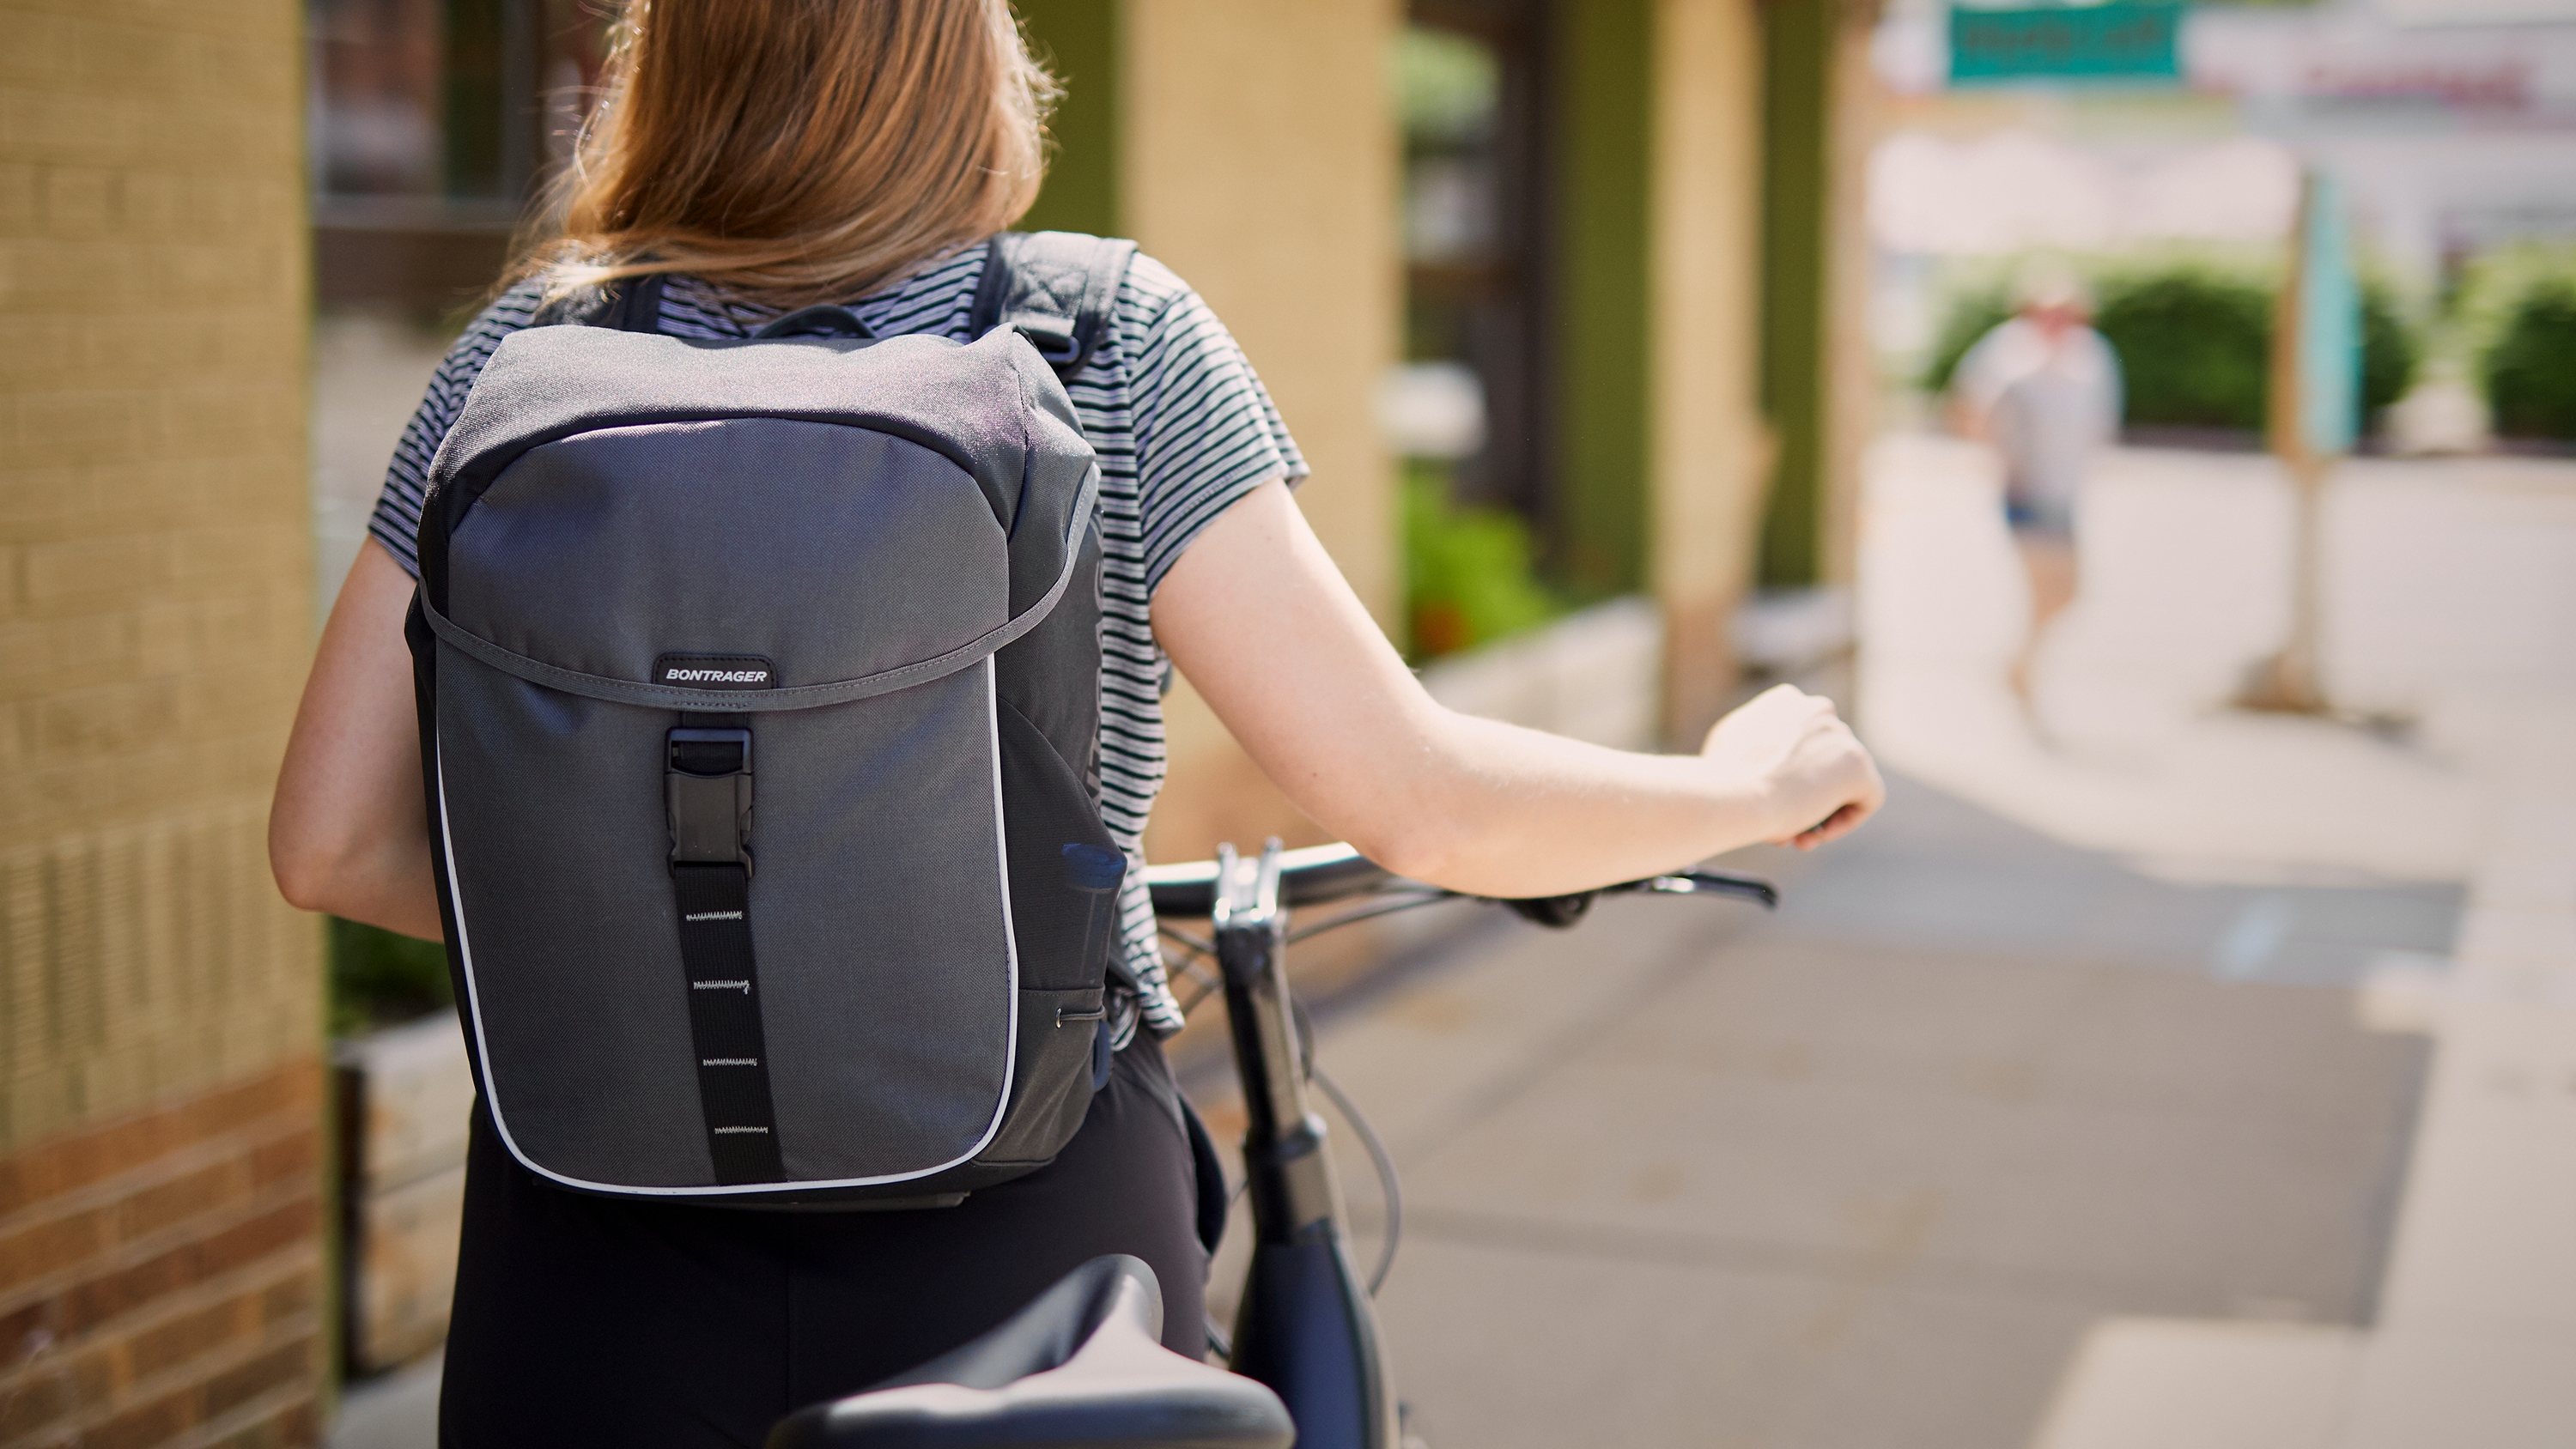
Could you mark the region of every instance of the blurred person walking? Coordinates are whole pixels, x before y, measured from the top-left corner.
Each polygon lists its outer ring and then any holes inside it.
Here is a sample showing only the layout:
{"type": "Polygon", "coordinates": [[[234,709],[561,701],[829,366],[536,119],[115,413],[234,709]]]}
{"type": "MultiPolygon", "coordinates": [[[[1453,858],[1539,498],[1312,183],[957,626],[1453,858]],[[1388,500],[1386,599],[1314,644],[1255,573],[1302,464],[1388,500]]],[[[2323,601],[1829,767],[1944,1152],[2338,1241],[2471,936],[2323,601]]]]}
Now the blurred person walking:
{"type": "Polygon", "coordinates": [[[2031,669],[2045,630],[2079,592],[2078,559],[2074,536],[2083,479],[2095,451],[2115,439],[2122,413],[2122,375],[2117,353],[2090,323],[2091,301],[2080,278],[2060,264],[2039,264],[2025,270],[2016,289],[2016,315],[1989,331],[1963,355],[1952,376],[1950,411],[1955,432],[1996,446],[2005,464],[2004,511],[2030,583],[2030,629],[2010,671],[2011,687],[2027,709],[2031,699],[2031,669]]]}
{"type": "MultiPolygon", "coordinates": [[[[441,916],[406,616],[416,592],[426,480],[488,362],[535,343],[566,299],[608,288],[656,332],[720,351],[808,304],[843,304],[869,332],[917,355],[971,336],[989,238],[1025,213],[1040,188],[1050,78],[1029,58],[1006,0],[627,0],[606,92],[557,194],[556,222],[447,356],[394,456],[371,531],[329,617],[288,748],[271,817],[271,863],[289,901],[428,939],[457,933],[441,916]]],[[[1727,716],[1691,756],[1629,754],[1449,712],[1423,691],[1307,526],[1289,490],[1308,470],[1250,363],[1204,301],[1164,266],[1135,257],[1067,403],[1099,467],[1099,667],[1096,686],[1099,819],[1133,866],[1165,768],[1160,686],[1167,656],[1309,818],[1395,872],[1476,894],[1540,898],[1655,873],[1761,840],[1812,848],[1856,828],[1884,799],[1876,768],[1828,703],[1783,685],[1727,716]]],[[[1201,1198],[1222,1185],[1201,1180],[1160,1040],[1180,1027],[1140,869],[1129,869],[1114,989],[1115,1055],[1079,1129],[1048,1164],[935,1209],[771,1213],[564,1191],[545,1182],[503,1140],[484,1077],[476,1104],[439,1437],[446,1449],[512,1444],[752,1445],[791,1409],[854,1392],[980,1335],[1088,1258],[1123,1251],[1153,1264],[1164,1295],[1166,1344],[1194,1356],[1203,1345],[1201,1198]]],[[[793,476],[713,479],[729,489],[795,490],[827,481],[793,476]]],[[[622,993],[682,992],[676,980],[604,983],[622,993]]]]}

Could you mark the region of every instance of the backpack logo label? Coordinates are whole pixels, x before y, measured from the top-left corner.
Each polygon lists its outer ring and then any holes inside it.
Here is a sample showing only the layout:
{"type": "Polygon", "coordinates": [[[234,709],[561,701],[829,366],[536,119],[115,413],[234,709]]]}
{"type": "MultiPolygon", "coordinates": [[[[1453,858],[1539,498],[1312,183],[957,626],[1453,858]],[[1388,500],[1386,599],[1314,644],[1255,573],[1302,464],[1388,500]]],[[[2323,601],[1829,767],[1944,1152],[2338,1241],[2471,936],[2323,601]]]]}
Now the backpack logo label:
{"type": "Polygon", "coordinates": [[[766,657],[751,655],[662,654],[654,662],[652,680],[657,685],[687,688],[733,690],[774,688],[775,668],[766,657]]]}

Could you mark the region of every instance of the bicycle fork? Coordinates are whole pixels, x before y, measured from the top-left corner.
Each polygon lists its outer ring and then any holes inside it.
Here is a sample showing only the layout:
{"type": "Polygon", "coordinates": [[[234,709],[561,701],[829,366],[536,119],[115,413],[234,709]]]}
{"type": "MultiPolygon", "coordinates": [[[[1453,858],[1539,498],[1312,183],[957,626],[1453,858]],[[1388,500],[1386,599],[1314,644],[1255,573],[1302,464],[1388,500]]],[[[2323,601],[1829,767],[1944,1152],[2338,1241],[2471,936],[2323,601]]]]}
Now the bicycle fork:
{"type": "Polygon", "coordinates": [[[1286,1405],[1297,1427],[1298,1449],[1396,1449],[1396,1418],[1370,1300],[1347,1256],[1341,1195],[1328,1151],[1326,1125],[1308,1104],[1306,1067],[1284,973],[1285,912],[1279,902],[1280,843],[1273,838],[1257,861],[1239,860],[1231,845],[1221,846],[1212,925],[1247,1115],[1244,1159],[1256,1237],[1232,1342],[1230,1369],[1269,1386],[1286,1405]]]}

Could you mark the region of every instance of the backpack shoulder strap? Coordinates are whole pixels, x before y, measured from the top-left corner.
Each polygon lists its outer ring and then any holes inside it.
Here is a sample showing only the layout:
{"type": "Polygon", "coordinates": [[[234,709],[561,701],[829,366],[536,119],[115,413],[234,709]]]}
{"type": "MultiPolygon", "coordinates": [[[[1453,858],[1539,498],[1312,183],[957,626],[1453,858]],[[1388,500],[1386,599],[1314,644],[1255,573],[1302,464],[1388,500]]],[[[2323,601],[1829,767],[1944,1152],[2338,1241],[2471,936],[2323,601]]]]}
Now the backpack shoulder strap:
{"type": "Polygon", "coordinates": [[[605,314],[594,319],[593,324],[630,332],[653,333],[659,331],[663,297],[669,281],[669,274],[657,272],[629,278],[616,287],[605,314]]]}
{"type": "Polygon", "coordinates": [[[1118,293],[1137,247],[1133,241],[1065,232],[999,233],[992,238],[974,304],[969,333],[979,337],[997,326],[1011,326],[1026,336],[1063,380],[1070,381],[1087,363],[1110,324],[1118,293]]]}
{"type": "Polygon", "coordinates": [[[668,285],[668,273],[653,273],[602,286],[586,286],[541,307],[531,320],[530,326],[577,324],[634,332],[658,332],[663,295],[668,285]]]}

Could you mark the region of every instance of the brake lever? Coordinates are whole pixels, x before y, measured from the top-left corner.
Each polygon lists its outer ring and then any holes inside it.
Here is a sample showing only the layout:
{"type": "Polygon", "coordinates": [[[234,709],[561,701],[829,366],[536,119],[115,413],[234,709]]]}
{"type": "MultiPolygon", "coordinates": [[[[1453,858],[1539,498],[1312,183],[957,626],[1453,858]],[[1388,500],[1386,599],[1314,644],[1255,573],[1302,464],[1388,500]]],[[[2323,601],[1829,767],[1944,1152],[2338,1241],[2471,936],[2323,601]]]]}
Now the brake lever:
{"type": "Polygon", "coordinates": [[[1768,909],[1776,909],[1779,901],[1778,889],[1769,882],[1755,877],[1716,872],[1686,871],[1669,873],[1605,888],[1610,893],[1653,893],[1718,895],[1753,901],[1768,909]]]}
{"type": "Polygon", "coordinates": [[[1608,894],[1651,893],[1716,895],[1753,901],[1768,909],[1777,909],[1778,891],[1771,883],[1754,877],[1712,872],[1687,871],[1670,873],[1583,892],[1547,897],[1511,899],[1502,902],[1517,914],[1537,924],[1555,929],[1567,929],[1582,920],[1598,896],[1608,894]]]}

